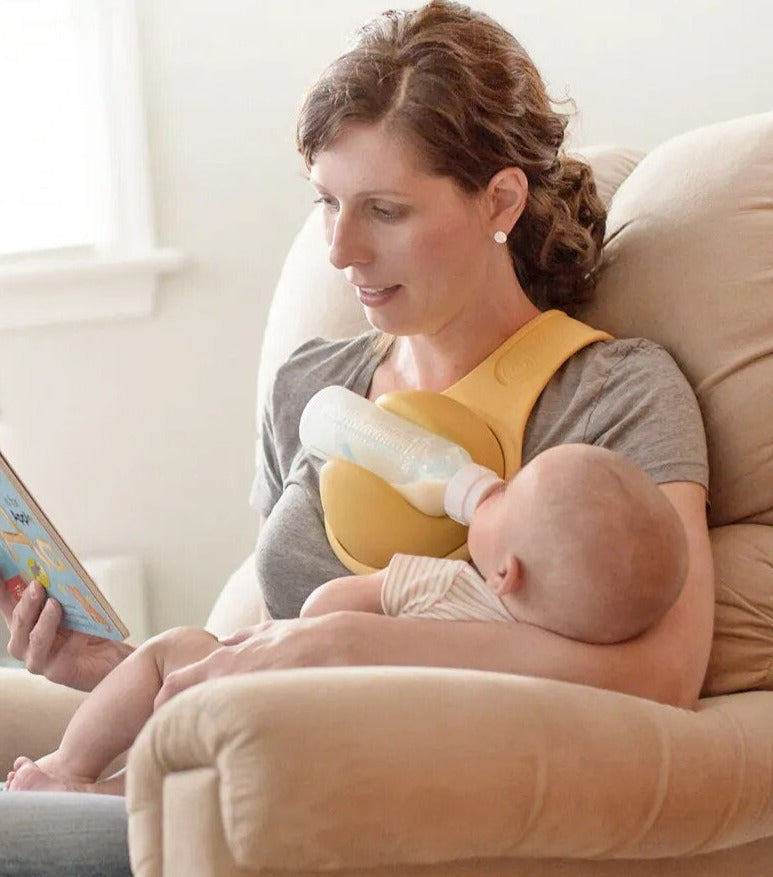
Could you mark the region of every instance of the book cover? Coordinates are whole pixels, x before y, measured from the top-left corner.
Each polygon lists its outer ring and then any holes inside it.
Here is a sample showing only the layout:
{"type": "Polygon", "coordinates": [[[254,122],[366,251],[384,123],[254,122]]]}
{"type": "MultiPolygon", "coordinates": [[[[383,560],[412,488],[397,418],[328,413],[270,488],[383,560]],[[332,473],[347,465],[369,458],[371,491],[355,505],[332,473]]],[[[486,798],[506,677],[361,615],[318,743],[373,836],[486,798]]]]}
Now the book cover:
{"type": "Polygon", "coordinates": [[[0,600],[6,608],[12,607],[20,598],[28,584],[36,578],[61,605],[63,610],[62,626],[73,630],[112,640],[122,640],[129,634],[127,629],[6,460],[0,452],[0,600]]]}

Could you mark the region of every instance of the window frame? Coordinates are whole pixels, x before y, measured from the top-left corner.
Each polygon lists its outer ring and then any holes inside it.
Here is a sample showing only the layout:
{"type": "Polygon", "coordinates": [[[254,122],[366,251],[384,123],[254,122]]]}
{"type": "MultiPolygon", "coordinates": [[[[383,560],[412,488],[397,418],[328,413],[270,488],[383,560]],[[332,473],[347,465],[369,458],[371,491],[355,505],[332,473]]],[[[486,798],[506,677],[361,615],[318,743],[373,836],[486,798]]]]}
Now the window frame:
{"type": "Polygon", "coordinates": [[[159,275],[180,271],[184,264],[184,257],[177,249],[156,247],[151,199],[146,131],[141,84],[137,13],[135,0],[88,0],[94,4],[103,48],[107,119],[111,149],[114,222],[116,231],[113,245],[106,250],[86,248],[37,253],[0,262],[0,330],[85,321],[141,317],[153,314],[159,275]]]}

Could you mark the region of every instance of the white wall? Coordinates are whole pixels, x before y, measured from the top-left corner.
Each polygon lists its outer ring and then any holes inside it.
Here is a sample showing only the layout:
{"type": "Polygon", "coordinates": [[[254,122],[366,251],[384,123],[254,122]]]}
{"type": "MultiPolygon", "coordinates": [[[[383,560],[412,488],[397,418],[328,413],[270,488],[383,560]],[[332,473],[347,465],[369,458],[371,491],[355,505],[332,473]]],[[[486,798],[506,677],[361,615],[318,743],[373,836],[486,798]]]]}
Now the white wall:
{"type": "MultiPolygon", "coordinates": [[[[0,416],[9,432],[8,449],[19,470],[79,553],[135,552],[144,558],[153,592],[151,606],[154,628],[201,621],[227,575],[251,548],[256,520],[245,503],[252,472],[253,388],[262,326],[283,254],[312,200],[293,150],[294,117],[304,89],[359,21],[391,4],[382,0],[139,0],[145,86],[159,243],[183,249],[192,263],[186,272],[163,282],[156,316],[145,320],[7,332],[0,336],[0,416]]],[[[574,144],[617,141],[646,147],[694,126],[773,107],[773,65],[767,39],[773,24],[773,7],[765,0],[586,0],[484,0],[478,5],[511,28],[533,54],[557,98],[568,88],[579,109],[574,144]]]]}

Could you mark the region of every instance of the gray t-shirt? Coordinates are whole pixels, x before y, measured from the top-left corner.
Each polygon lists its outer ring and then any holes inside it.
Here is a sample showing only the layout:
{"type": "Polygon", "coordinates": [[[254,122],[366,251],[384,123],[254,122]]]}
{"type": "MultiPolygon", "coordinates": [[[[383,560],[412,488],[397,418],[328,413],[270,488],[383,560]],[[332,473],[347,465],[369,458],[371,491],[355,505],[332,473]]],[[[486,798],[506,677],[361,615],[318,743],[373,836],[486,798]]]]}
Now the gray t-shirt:
{"type": "MultiPolygon", "coordinates": [[[[633,460],[657,482],[688,481],[708,485],[707,447],[700,412],[692,389],[668,353],[662,347],[641,338],[594,343],[572,356],[554,375],[539,398],[527,423],[523,448],[523,464],[547,448],[564,443],[589,443],[614,450],[633,460]]],[[[323,582],[349,573],[334,555],[325,533],[319,491],[319,473],[322,463],[302,450],[298,436],[299,419],[307,402],[318,390],[329,385],[341,385],[365,396],[375,370],[385,354],[375,350],[376,332],[369,332],[356,338],[340,341],[314,339],[301,346],[279,370],[265,408],[262,427],[263,467],[257,474],[253,494],[256,507],[267,520],[259,536],[256,554],[257,571],[268,610],[274,618],[296,617],[306,597],[323,582]]]]}

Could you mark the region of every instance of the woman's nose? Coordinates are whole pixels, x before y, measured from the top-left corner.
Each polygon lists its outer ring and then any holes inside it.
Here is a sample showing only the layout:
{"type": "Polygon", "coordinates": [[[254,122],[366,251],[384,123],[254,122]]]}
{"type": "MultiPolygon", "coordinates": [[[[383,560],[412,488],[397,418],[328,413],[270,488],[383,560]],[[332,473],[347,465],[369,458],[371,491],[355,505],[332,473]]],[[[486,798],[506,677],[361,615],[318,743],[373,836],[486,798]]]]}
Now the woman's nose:
{"type": "Polygon", "coordinates": [[[328,226],[329,260],[334,267],[343,270],[353,265],[367,263],[371,258],[370,249],[364,236],[363,230],[355,218],[347,217],[340,213],[335,218],[330,220],[330,225],[328,226]]]}

